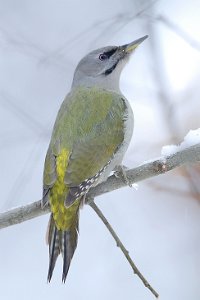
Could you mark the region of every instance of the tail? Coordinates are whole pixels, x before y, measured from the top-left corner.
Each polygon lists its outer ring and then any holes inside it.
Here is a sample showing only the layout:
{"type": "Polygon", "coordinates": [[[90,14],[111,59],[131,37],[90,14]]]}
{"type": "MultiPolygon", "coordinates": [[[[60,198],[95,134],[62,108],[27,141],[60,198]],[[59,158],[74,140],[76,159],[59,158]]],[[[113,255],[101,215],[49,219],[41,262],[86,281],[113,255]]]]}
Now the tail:
{"type": "Polygon", "coordinates": [[[68,272],[73,255],[77,246],[78,234],[78,215],[75,220],[75,221],[68,230],[64,231],[60,230],[58,230],[56,226],[52,215],[51,214],[50,221],[48,232],[49,255],[49,267],[47,280],[50,282],[52,277],[53,272],[56,262],[58,256],[61,252],[63,259],[63,266],[62,281],[65,283],[68,272]]]}

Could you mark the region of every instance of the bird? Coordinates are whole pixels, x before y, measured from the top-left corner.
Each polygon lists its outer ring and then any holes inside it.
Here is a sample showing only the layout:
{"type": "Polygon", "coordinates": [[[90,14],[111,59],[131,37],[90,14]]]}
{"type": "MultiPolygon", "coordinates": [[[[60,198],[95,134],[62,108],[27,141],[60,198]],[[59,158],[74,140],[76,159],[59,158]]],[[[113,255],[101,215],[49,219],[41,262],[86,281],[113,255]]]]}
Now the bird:
{"type": "Polygon", "coordinates": [[[122,164],[123,158],[131,140],[133,129],[133,113],[129,103],[120,90],[119,84],[121,72],[134,51],[148,36],[146,35],[130,43],[120,46],[108,46],[92,51],[81,59],[76,68],[72,82],[71,89],[65,98],[58,112],[44,163],[42,207],[49,205],[51,212],[47,234],[47,241],[49,248],[49,266],[47,280],[50,283],[58,255],[61,254],[63,259],[62,282],[66,281],[71,261],[77,246],[79,227],[79,212],[84,202],[88,192],[91,188],[106,180],[112,171],[122,164]]]}

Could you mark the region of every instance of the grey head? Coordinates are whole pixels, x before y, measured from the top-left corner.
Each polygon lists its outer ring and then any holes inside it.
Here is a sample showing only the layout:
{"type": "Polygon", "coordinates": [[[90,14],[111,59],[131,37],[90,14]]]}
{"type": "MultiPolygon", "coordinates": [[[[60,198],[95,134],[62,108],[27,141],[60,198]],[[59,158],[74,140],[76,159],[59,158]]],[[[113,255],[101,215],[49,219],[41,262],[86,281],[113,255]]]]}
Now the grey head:
{"type": "Polygon", "coordinates": [[[87,87],[91,87],[95,86],[115,91],[119,91],[119,81],[121,72],[123,68],[126,64],[131,54],[132,54],[139,44],[143,42],[148,36],[147,35],[130,43],[122,46],[109,46],[98,49],[91,52],[81,59],[81,60],[77,66],[75,71],[72,85],[72,89],[81,86],[87,87]]]}

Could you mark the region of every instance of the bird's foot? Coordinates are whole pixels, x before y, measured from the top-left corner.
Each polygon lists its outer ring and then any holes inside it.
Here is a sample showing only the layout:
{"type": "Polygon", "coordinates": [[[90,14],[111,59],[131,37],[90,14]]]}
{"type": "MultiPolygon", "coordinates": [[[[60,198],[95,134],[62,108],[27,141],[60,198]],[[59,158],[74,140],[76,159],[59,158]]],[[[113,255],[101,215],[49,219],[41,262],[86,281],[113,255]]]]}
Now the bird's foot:
{"type": "Polygon", "coordinates": [[[134,186],[133,185],[129,180],[126,174],[126,170],[128,170],[128,168],[126,166],[122,165],[118,165],[118,167],[117,165],[113,171],[114,171],[114,176],[118,178],[121,178],[125,184],[129,186],[130,187],[134,186]]]}

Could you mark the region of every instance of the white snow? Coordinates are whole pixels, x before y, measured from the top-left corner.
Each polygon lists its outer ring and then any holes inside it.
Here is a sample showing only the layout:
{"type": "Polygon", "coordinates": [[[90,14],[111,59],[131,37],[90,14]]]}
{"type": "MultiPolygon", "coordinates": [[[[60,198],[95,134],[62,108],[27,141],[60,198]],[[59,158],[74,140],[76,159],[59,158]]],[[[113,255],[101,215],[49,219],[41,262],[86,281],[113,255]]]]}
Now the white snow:
{"type": "Polygon", "coordinates": [[[186,136],[185,136],[183,141],[181,144],[177,145],[167,145],[162,147],[161,154],[164,156],[168,156],[173,154],[177,152],[185,149],[196,144],[200,143],[200,128],[199,128],[195,130],[190,130],[186,136]]]}
{"type": "Polygon", "coordinates": [[[139,187],[140,186],[136,183],[133,183],[131,186],[137,191],[139,187]]]}

